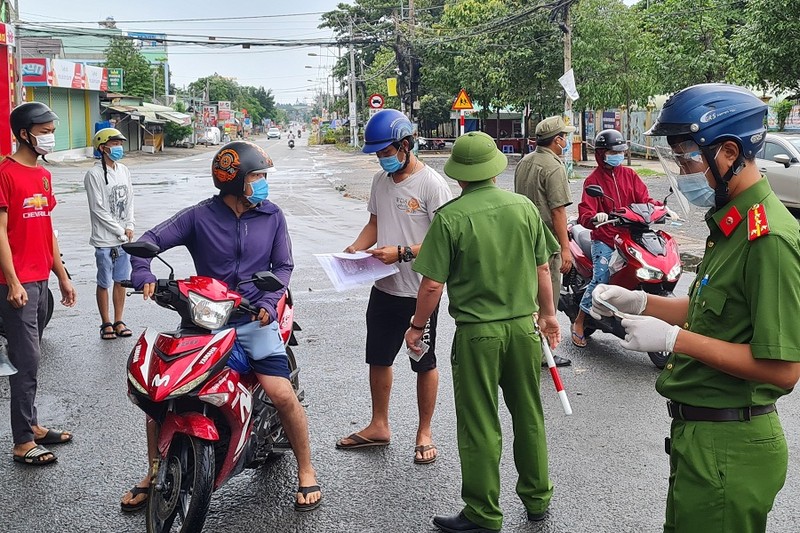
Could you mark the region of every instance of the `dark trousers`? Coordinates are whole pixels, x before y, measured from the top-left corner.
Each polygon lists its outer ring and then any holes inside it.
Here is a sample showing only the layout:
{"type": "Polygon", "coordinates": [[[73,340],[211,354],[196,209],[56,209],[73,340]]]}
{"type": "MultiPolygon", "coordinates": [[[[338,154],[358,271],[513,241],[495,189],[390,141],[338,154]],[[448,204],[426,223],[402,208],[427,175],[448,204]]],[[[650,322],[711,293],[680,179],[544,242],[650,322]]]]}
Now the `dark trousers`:
{"type": "Polygon", "coordinates": [[[8,355],[11,362],[18,370],[17,374],[9,377],[10,389],[11,424],[13,440],[15,445],[26,443],[34,440],[33,425],[38,425],[38,421],[35,400],[37,388],[37,378],[40,355],[40,341],[45,322],[48,303],[47,292],[47,280],[22,284],[28,295],[28,303],[23,307],[18,309],[11,306],[7,299],[9,291],[7,285],[0,284],[0,316],[3,320],[8,344],[8,355]]]}

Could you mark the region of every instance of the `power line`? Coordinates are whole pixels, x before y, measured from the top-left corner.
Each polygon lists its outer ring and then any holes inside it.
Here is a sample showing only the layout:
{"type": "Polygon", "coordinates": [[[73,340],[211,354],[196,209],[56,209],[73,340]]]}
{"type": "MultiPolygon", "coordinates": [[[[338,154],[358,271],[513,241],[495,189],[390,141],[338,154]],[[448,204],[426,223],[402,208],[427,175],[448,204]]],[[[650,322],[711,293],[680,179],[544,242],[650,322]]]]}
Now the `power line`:
{"type": "MultiPolygon", "coordinates": [[[[155,19],[133,20],[114,20],[115,23],[144,23],[148,24],[153,23],[190,22],[224,21],[280,18],[293,17],[324,14],[326,12],[307,12],[305,13],[275,14],[271,15],[257,15],[249,16],[227,17],[192,18],[172,19],[155,19]]],[[[62,20],[59,24],[94,24],[99,22],[95,20],[87,21],[62,20]]],[[[39,16],[45,18],[53,18],[45,15],[31,14],[34,16],[39,16]]]]}

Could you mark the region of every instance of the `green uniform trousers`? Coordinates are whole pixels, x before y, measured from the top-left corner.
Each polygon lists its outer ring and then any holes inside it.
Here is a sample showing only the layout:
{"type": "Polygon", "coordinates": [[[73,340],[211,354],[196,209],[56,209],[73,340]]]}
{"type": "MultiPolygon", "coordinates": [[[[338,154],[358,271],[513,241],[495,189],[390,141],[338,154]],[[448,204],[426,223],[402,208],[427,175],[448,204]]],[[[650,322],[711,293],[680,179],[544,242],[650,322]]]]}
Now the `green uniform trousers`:
{"type": "Polygon", "coordinates": [[[548,508],[553,488],[548,476],[548,462],[543,414],[540,393],[540,380],[542,352],[539,335],[535,331],[532,317],[476,324],[461,324],[457,326],[452,348],[451,359],[457,420],[457,435],[462,475],[462,498],[466,505],[463,511],[468,519],[481,527],[497,530],[501,528],[503,515],[499,505],[500,479],[499,466],[502,448],[502,438],[498,408],[498,384],[502,389],[505,402],[512,416],[514,436],[514,458],[518,476],[516,491],[528,512],[541,513],[548,508]]]}
{"type": "Polygon", "coordinates": [[[762,533],[766,531],[767,515],[772,508],[775,497],[784,484],[788,465],[788,449],[777,412],[751,418],[750,422],[693,422],[673,420],[671,431],[670,475],[664,533],[762,533]]]}

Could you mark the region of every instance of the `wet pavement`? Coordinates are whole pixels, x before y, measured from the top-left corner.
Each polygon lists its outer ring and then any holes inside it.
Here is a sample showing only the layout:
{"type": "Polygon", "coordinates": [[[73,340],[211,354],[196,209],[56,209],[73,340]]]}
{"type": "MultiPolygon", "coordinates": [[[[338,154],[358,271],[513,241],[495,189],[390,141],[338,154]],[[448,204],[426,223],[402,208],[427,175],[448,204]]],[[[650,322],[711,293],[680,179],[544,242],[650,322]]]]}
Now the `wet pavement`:
{"type": "MultiPolygon", "coordinates": [[[[364,355],[364,318],[369,288],[335,293],[312,253],[339,251],[353,241],[368,217],[364,200],[372,174],[379,168],[374,158],[325,147],[307,147],[303,138],[291,152],[283,141],[258,141],[269,150],[279,171],[270,176],[270,196],[287,214],[296,265],[292,282],[300,331],[296,350],[311,428],[312,453],[324,494],[324,504],[313,513],[299,514],[291,508],[297,469],[291,454],[259,470],[239,474],[214,494],[205,532],[269,531],[284,532],[432,532],[431,516],[460,511],[460,479],[448,354],[455,325],[445,313],[441,314],[438,347],[441,379],[433,432],[441,457],[430,466],[412,464],[416,425],[415,380],[403,356],[397,360],[391,405],[392,445],[381,449],[341,451],[334,448],[335,440],[367,424],[370,406],[364,355]]],[[[119,511],[118,497],[143,476],[146,466],[143,414],[126,399],[125,361],[135,339],[100,340],[95,300],[93,249],[88,245],[89,223],[82,182],[86,164],[54,166],[54,186],[59,203],[54,215],[64,256],[78,291],[78,305],[70,310],[59,306],[44,336],[38,399],[41,423],[74,432],[74,443],[53,448],[60,458],[56,465],[38,469],[12,463],[8,416],[0,418],[0,490],[3,495],[1,532],[53,531],[144,532],[143,514],[125,515],[119,511]]],[[[560,369],[575,414],[566,418],[547,374],[542,379],[554,494],[549,521],[530,524],[516,495],[510,417],[502,407],[503,446],[501,504],[506,514],[503,532],[640,532],[661,530],[669,463],[662,446],[670,425],[663,399],[653,389],[658,373],[645,355],[622,350],[614,337],[597,333],[584,350],[565,342],[555,352],[573,360],[573,366],[560,369]]],[[[179,159],[130,159],[135,188],[137,235],[179,210],[215,193],[208,173],[213,150],[190,151],[179,159]]],[[[768,532],[795,532],[798,518],[800,398],[795,393],[778,403],[791,451],[789,477],[771,515],[768,532]]],[[[165,329],[175,325],[177,315],[134,296],[127,301],[125,319],[137,336],[145,327],[165,329]]],[[[704,237],[704,228],[691,218],[673,232],[685,236],[687,248],[704,237]]],[[[180,276],[194,272],[186,251],[174,249],[165,255],[180,276]]],[[[665,179],[646,180],[655,198],[666,194],[665,179]]],[[[8,412],[7,380],[0,378],[0,412],[8,412]]],[[[501,186],[510,186],[512,170],[499,177],[501,186]]],[[[445,159],[429,157],[425,160],[439,170],[445,159]]],[[[678,288],[684,292],[693,275],[686,273],[678,288]]],[[[558,315],[565,332],[569,321],[558,315]]],[[[581,180],[571,183],[577,195],[581,180]]]]}

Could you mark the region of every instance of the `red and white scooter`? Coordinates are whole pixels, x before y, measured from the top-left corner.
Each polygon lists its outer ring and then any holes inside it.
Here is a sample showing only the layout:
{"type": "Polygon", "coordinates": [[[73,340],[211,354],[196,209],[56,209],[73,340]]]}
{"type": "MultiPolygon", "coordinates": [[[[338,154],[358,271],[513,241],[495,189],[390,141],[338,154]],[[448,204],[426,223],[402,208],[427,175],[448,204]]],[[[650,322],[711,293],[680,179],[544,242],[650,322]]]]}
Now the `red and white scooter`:
{"type": "MultiPolygon", "coordinates": [[[[624,207],[616,207],[609,215],[608,221],[598,225],[614,224],[619,230],[614,239],[615,248],[609,263],[610,277],[608,283],[632,290],[642,290],[648,293],[671,297],[682,272],[679,250],[675,241],[666,231],[651,229],[651,224],[666,222],[668,211],[665,200],[663,207],[650,204],[634,204],[624,207]]],[[[572,221],[568,226],[573,267],[563,278],[558,308],[574,322],[579,310],[579,304],[592,277],[591,241],[590,230],[572,221]]],[[[597,330],[612,334],[623,339],[626,333],[617,316],[605,317],[600,321],[587,314],[584,324],[584,332],[587,337],[597,330]]],[[[651,360],[658,368],[664,368],[670,352],[647,352],[651,360]]],[[[585,188],[588,196],[612,198],[605,195],[601,186],[591,185],[585,188]]]]}
{"type": "MultiPolygon", "coordinates": [[[[148,533],[183,532],[201,532],[207,514],[212,492],[245,468],[257,468],[272,455],[291,448],[275,409],[254,376],[241,366],[246,357],[236,342],[236,329],[225,327],[233,316],[258,313],[247,300],[223,282],[209,277],[195,276],[177,281],[171,268],[169,279],[158,279],[153,299],[159,305],[177,312],[182,319],[178,330],[161,332],[149,329],[142,334],[132,351],[127,364],[128,397],[159,425],[158,459],[147,505],[146,522],[148,533]]],[[[294,322],[292,298],[288,288],[277,306],[280,333],[286,345],[293,386],[299,399],[304,398],[299,386],[297,364],[289,345],[297,345],[293,332],[300,329],[294,322]]],[[[259,272],[250,281],[263,291],[273,292],[284,288],[283,283],[271,272],[259,272]]],[[[138,242],[122,245],[131,256],[160,259],[158,247],[151,243],[138,242]]]]}

